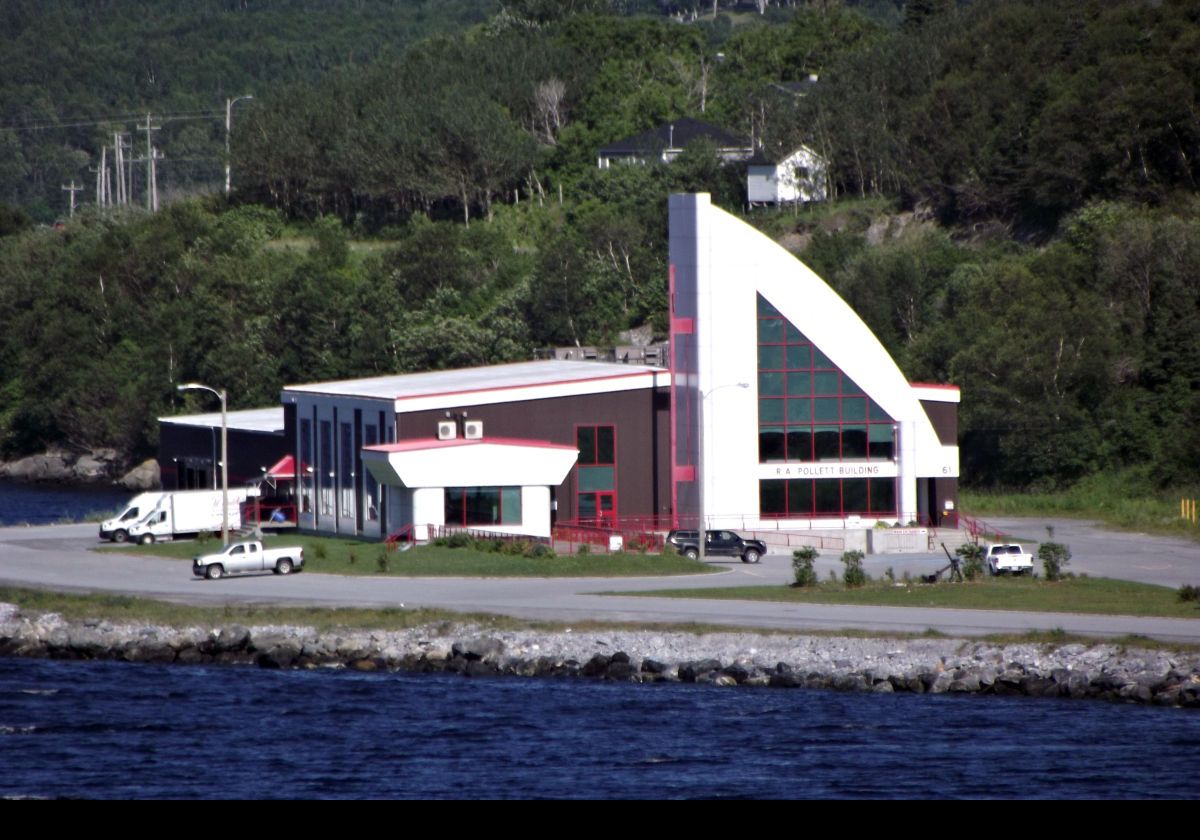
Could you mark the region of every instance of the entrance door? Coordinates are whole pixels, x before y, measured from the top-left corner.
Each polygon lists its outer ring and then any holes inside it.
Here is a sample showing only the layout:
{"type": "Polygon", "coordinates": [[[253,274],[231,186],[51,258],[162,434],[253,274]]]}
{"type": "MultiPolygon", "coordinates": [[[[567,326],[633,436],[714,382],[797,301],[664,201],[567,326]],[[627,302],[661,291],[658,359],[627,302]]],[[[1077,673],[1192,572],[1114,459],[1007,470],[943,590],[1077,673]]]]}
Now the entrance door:
{"type": "Polygon", "coordinates": [[[596,494],[597,501],[599,522],[602,527],[612,528],[616,527],[615,492],[600,492],[596,494]]]}

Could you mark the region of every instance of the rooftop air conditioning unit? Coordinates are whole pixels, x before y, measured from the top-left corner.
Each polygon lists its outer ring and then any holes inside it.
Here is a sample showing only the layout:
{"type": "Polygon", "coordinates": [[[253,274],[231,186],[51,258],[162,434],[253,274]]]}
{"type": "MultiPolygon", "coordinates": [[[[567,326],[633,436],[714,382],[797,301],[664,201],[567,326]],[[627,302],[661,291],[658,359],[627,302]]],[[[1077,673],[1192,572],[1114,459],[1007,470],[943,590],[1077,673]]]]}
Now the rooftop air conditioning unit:
{"type": "Polygon", "coordinates": [[[457,436],[457,425],[455,421],[448,420],[446,421],[439,421],[437,425],[437,438],[440,440],[454,440],[457,436]]]}
{"type": "Polygon", "coordinates": [[[479,440],[483,438],[483,422],[480,420],[469,420],[464,423],[464,437],[469,440],[479,440]]]}

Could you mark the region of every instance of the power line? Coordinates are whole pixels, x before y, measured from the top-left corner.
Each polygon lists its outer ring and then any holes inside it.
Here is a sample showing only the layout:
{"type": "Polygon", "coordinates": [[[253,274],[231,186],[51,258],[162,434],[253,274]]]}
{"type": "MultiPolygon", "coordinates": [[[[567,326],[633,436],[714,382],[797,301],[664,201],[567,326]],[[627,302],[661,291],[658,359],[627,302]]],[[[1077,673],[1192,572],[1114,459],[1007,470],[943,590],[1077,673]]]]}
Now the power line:
{"type": "MultiPolygon", "coordinates": [[[[0,125],[0,130],[23,131],[37,131],[61,129],[79,127],[91,127],[138,120],[142,119],[144,115],[131,114],[104,118],[90,121],[17,125],[0,125]]],[[[192,121],[206,120],[223,117],[223,111],[184,112],[164,115],[155,118],[165,122],[192,121]]]]}

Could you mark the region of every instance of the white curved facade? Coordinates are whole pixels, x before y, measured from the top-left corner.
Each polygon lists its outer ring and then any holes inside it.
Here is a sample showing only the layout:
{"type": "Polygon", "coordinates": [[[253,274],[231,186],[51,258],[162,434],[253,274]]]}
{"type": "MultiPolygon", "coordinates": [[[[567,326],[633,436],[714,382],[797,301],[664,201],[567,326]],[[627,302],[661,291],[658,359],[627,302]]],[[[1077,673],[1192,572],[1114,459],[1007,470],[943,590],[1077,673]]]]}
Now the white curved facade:
{"type": "Polygon", "coordinates": [[[926,520],[937,524],[941,510],[951,510],[958,469],[958,447],[940,438],[922,402],[958,403],[958,389],[911,385],[865,323],[819,276],[768,237],[711,204],[707,194],[670,197],[670,259],[672,275],[672,332],[675,502],[680,523],[693,523],[702,515],[708,527],[757,528],[839,527],[854,522],[926,520]],[[822,360],[795,372],[767,359],[792,359],[793,348],[822,360]],[[784,480],[797,503],[784,511],[773,508],[784,480]],[[789,426],[795,414],[836,410],[839,418],[824,425],[814,414],[789,426]],[[781,334],[785,327],[798,346],[770,345],[761,333],[781,334]],[[781,383],[809,382],[808,397],[793,400],[781,383]],[[842,420],[838,400],[863,415],[862,421],[842,420]],[[827,397],[811,382],[822,379],[840,383],[827,397]],[[872,504],[859,503],[860,480],[870,482],[872,504]],[[836,435],[839,442],[835,451],[810,441],[836,435]],[[856,497],[832,509],[833,480],[840,495],[856,497]],[[884,422],[891,426],[892,442],[883,441],[884,422]],[[869,457],[859,438],[873,440],[869,457]],[[821,501],[799,501],[802,491],[821,501]]]}

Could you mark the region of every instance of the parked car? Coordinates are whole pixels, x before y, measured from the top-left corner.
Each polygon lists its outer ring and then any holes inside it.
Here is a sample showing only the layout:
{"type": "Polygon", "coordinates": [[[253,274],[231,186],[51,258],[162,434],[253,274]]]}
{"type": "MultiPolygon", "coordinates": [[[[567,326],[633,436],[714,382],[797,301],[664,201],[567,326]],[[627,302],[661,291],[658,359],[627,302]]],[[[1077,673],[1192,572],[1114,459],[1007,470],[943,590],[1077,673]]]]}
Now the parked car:
{"type": "Polygon", "coordinates": [[[260,541],[246,541],[232,544],[217,553],[196,556],[193,561],[193,575],[203,577],[213,580],[232,573],[259,571],[271,571],[282,576],[303,568],[303,549],[299,547],[289,547],[274,549],[264,549],[260,541]]]}
{"type": "MultiPolygon", "coordinates": [[[[743,563],[757,563],[767,551],[766,544],[759,540],[743,538],[735,532],[723,530],[707,530],[704,550],[706,556],[731,556],[740,557],[743,563]]],[[[694,560],[699,557],[699,542],[697,530],[673,530],[668,533],[667,542],[672,545],[684,556],[694,560]]]]}
{"type": "Polygon", "coordinates": [[[986,547],[984,554],[984,560],[991,575],[996,575],[1006,573],[1015,574],[1031,574],[1034,566],[1034,558],[1020,544],[994,544],[986,547]]]}

